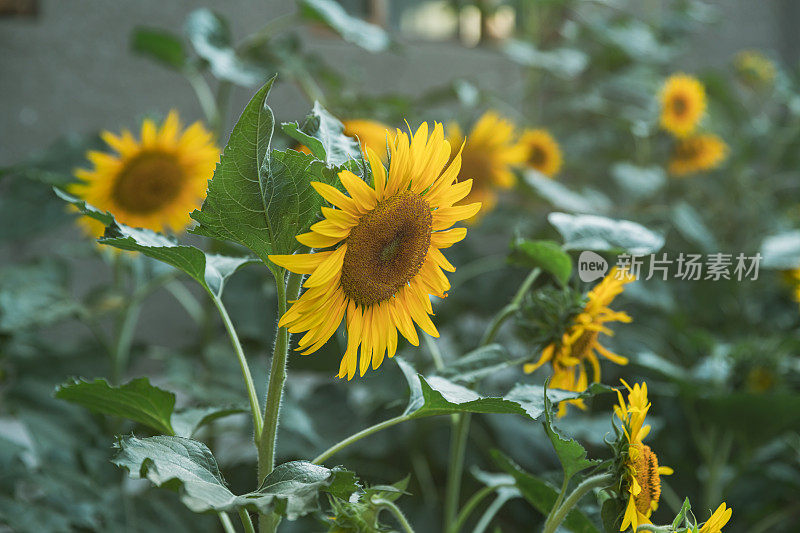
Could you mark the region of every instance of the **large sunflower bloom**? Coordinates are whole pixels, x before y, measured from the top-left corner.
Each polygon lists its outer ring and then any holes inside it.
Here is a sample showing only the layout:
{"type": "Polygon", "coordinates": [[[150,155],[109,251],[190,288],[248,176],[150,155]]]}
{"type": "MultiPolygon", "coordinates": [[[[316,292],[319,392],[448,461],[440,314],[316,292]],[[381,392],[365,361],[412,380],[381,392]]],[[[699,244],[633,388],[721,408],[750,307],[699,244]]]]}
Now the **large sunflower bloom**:
{"type": "Polygon", "coordinates": [[[660,476],[673,474],[673,469],[659,465],[655,453],[641,441],[650,433],[650,426],[644,424],[647,413],[651,405],[648,400],[646,383],[635,384],[633,388],[623,381],[622,382],[628,390],[628,398],[626,403],[621,393],[617,391],[619,403],[613,410],[622,423],[627,445],[627,457],[623,466],[627,496],[628,500],[620,531],[624,531],[630,526],[635,533],[640,524],[650,524],[649,516],[658,508],[661,492],[660,476]]]}
{"type": "Polygon", "coordinates": [[[705,89],[701,82],[695,78],[684,74],[676,74],[667,79],[662,87],[660,94],[661,113],[660,122],[663,128],[678,137],[685,137],[693,133],[704,115],[706,108],[706,96],[705,89]]]}
{"type": "MultiPolygon", "coordinates": [[[[537,362],[525,364],[523,368],[526,373],[531,373],[549,361],[553,370],[550,387],[579,392],[585,391],[589,383],[587,364],[593,369],[592,382],[599,382],[601,375],[600,365],[597,353],[617,364],[624,365],[628,362],[626,358],[612,352],[600,344],[599,337],[600,333],[611,336],[614,332],[604,324],[617,321],[627,323],[632,321],[631,317],[623,312],[614,311],[608,307],[618,295],[623,292],[625,284],[635,280],[634,276],[627,271],[614,267],[604,279],[587,294],[588,299],[582,312],[575,316],[570,326],[559,341],[546,346],[537,362]]],[[[585,410],[584,400],[578,399],[559,403],[559,416],[565,416],[568,402],[585,410]]]]}
{"type": "Polygon", "coordinates": [[[311,231],[297,236],[299,243],[312,248],[325,250],[307,254],[269,256],[271,261],[295,273],[310,274],[304,284],[306,290],[278,322],[293,332],[308,332],[300,339],[298,350],[307,355],[321,348],[345,319],[347,328],[347,347],[337,376],[351,379],[358,370],[362,376],[370,366],[377,370],[387,354],[391,358],[396,352],[399,331],[410,343],[419,345],[414,322],[426,333],[438,337],[438,331],[430,319],[432,308],[429,295],[445,297],[450,285],[442,270],[455,271],[440,250],[463,239],[467,233],[465,228],[449,228],[458,221],[472,217],[479,211],[481,204],[453,205],[469,194],[473,180],[455,183],[461,167],[461,153],[451,158],[451,145],[445,140],[442,125],[436,124],[430,137],[424,122],[412,137],[398,131],[390,144],[391,159],[388,174],[376,152],[366,147],[374,183],[372,187],[347,170],[338,175],[349,196],[329,185],[317,182],[311,184],[319,194],[338,209],[323,207],[324,220],[311,226],[311,231]]]}
{"type": "Polygon", "coordinates": [[[526,130],[523,134],[520,141],[526,148],[528,152],[526,162],[527,166],[536,170],[549,177],[552,177],[560,171],[562,164],[562,155],[560,147],[558,143],[548,131],[543,129],[537,129],[533,130],[526,130]]]}
{"type": "Polygon", "coordinates": [[[721,533],[721,529],[728,523],[732,515],[732,508],[726,508],[726,504],[724,501],[713,513],[711,516],[703,525],[699,530],[699,533],[721,533]]]}
{"type": "MultiPolygon", "coordinates": [[[[220,149],[214,144],[212,134],[198,121],[182,132],[178,113],[172,110],[159,129],[151,119],[143,120],[139,141],[126,129],[119,136],[107,131],[102,132],[101,137],[117,154],[89,150],[87,157],[94,166],[93,170],[77,169],[74,175],[82,181],[68,188],[71,193],[100,209],[110,211],[118,221],[127,225],[161,231],[166,228],[181,232],[190,222],[189,214],[200,205],[220,154],[220,149]]],[[[80,221],[90,235],[99,236],[103,234],[103,224],[83,216],[80,221]]]]}
{"type": "Polygon", "coordinates": [[[693,173],[711,170],[718,167],[724,160],[727,154],[728,148],[725,142],[718,135],[708,134],[689,137],[679,141],[675,148],[669,164],[669,173],[677,177],[682,177],[693,173]]]}
{"type": "Polygon", "coordinates": [[[475,180],[467,201],[478,201],[482,203],[481,216],[492,210],[497,202],[496,189],[509,189],[517,182],[511,167],[524,163],[528,153],[524,145],[517,140],[514,125],[493,111],[488,111],[476,122],[466,139],[457,123],[448,125],[448,139],[453,147],[463,145],[461,171],[459,181],[469,178],[475,180]]]}

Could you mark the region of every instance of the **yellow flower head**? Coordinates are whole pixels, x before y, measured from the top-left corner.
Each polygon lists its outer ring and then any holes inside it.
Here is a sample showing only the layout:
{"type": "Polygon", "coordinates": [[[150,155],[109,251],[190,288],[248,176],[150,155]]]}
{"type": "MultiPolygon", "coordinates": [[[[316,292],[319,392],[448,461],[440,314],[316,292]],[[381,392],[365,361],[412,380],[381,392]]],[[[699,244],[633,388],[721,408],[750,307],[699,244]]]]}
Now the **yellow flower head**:
{"type": "Polygon", "coordinates": [[[703,525],[699,530],[699,533],[721,533],[722,528],[728,523],[732,515],[732,508],[726,508],[726,504],[724,501],[713,513],[711,516],[703,525]]]}
{"type": "Polygon", "coordinates": [[[453,147],[463,145],[461,171],[459,181],[470,178],[475,181],[467,201],[478,201],[482,203],[481,216],[492,210],[497,202],[496,189],[509,189],[517,182],[511,167],[525,162],[527,154],[525,146],[517,140],[514,124],[492,111],[487,111],[473,127],[469,135],[465,138],[459,126],[455,123],[448,126],[449,133],[448,140],[453,147]]]}
{"type": "Polygon", "coordinates": [[[776,68],[774,63],[762,53],[756,50],[742,50],[735,57],[734,64],[737,71],[744,81],[753,85],[771,85],[776,75],[776,68]]]}
{"type": "Polygon", "coordinates": [[[336,208],[322,207],[323,220],[310,227],[312,231],[296,236],[301,244],[318,250],[308,254],[270,256],[271,261],[293,272],[309,275],[304,284],[305,292],[281,318],[279,324],[293,332],[308,332],[300,339],[298,349],[307,355],[321,348],[345,319],[347,330],[347,347],[337,376],[351,379],[358,371],[362,377],[370,365],[377,370],[386,355],[394,356],[398,342],[398,331],[412,344],[419,345],[414,322],[426,333],[438,337],[438,331],[430,319],[432,308],[429,295],[445,297],[450,285],[442,270],[455,270],[440,251],[463,239],[467,233],[465,228],[450,228],[454,223],[475,216],[481,204],[453,205],[469,194],[473,180],[456,182],[461,166],[461,153],[451,158],[451,145],[445,140],[442,125],[437,123],[429,137],[427,122],[423,124],[411,137],[398,130],[390,145],[391,158],[388,174],[376,152],[367,146],[367,155],[373,175],[373,187],[349,171],[340,172],[339,177],[349,196],[329,185],[317,182],[311,183],[316,191],[336,208]]]}
{"type": "MultiPolygon", "coordinates": [[[[610,336],[614,333],[604,324],[617,321],[627,323],[633,319],[625,313],[614,311],[608,307],[618,294],[623,292],[625,284],[635,280],[635,277],[625,270],[614,267],[604,279],[587,294],[588,300],[582,312],[575,316],[571,324],[559,342],[552,343],[545,347],[538,361],[534,363],[525,364],[523,368],[526,373],[531,373],[549,361],[554,372],[550,382],[550,387],[579,392],[585,391],[589,383],[587,364],[593,369],[593,382],[599,382],[601,376],[600,365],[597,353],[617,364],[624,365],[628,362],[626,358],[612,352],[600,344],[599,339],[600,332],[610,336]]],[[[585,410],[583,399],[564,401],[559,404],[559,416],[565,416],[568,403],[585,410]]]]}
{"type": "Polygon", "coordinates": [[[706,98],[705,89],[701,82],[695,78],[684,74],[677,74],[668,78],[662,87],[660,94],[661,114],[660,119],[661,127],[678,137],[685,137],[693,133],[700,122],[706,110],[706,98]]]}
{"type": "Polygon", "coordinates": [[[669,164],[669,171],[673,176],[682,177],[694,173],[711,170],[719,167],[727,156],[728,148],[725,142],[718,135],[708,134],[703,134],[686,138],[678,141],[669,164]]]}
{"type": "MultiPolygon", "coordinates": [[[[77,169],[74,175],[82,181],[71,186],[69,192],[102,210],[110,211],[118,221],[127,225],[161,231],[167,228],[177,232],[183,230],[190,222],[189,213],[199,207],[221,152],[213,141],[213,135],[198,121],[182,132],[178,113],[172,110],[159,129],[151,119],[143,120],[139,141],[126,129],[118,136],[104,130],[102,138],[116,154],[89,150],[87,157],[94,166],[93,170],[77,169]]],[[[81,223],[90,235],[98,237],[104,232],[102,223],[83,216],[81,223]]]]}
{"type": "Polygon", "coordinates": [[[528,152],[526,162],[527,166],[536,170],[549,177],[552,177],[559,172],[562,165],[562,155],[560,147],[558,143],[548,131],[543,129],[537,129],[533,130],[526,130],[522,136],[520,141],[526,148],[528,152]]]}
{"type": "Polygon", "coordinates": [[[650,426],[644,424],[650,405],[648,400],[646,383],[636,384],[632,388],[622,380],[623,385],[628,389],[627,403],[621,393],[617,391],[619,403],[614,409],[615,415],[621,420],[627,444],[627,457],[623,465],[624,488],[627,493],[627,503],[620,531],[624,531],[630,526],[635,532],[639,525],[651,523],[649,519],[653,511],[657,509],[661,494],[660,475],[672,475],[673,471],[670,467],[659,466],[656,454],[646,445],[641,442],[649,434],[650,426]]]}

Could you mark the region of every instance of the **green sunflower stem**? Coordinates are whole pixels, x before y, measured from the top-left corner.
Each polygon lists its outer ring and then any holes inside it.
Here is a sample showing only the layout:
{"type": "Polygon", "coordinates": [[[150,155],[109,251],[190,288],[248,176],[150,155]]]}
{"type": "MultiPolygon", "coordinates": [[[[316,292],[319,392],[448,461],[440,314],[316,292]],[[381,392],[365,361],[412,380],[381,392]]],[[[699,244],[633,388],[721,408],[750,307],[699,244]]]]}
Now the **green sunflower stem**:
{"type": "Polygon", "coordinates": [[[408,533],[414,533],[414,531],[407,519],[397,505],[390,501],[380,498],[372,498],[372,503],[377,506],[379,510],[386,510],[390,512],[401,526],[403,532],[408,533]]]}
{"type": "Polygon", "coordinates": [[[451,436],[450,459],[446,489],[444,513],[444,531],[449,531],[456,520],[458,509],[466,448],[471,417],[471,413],[462,413],[453,416],[453,427],[451,436]]]}
{"type": "Polygon", "coordinates": [[[636,532],[642,532],[667,533],[672,533],[673,529],[669,526],[658,526],[650,524],[642,524],[637,527],[636,532]]]}
{"type": "Polygon", "coordinates": [[[502,487],[513,487],[513,484],[501,484],[499,485],[491,485],[484,487],[478,491],[468,500],[459,513],[457,518],[452,526],[446,533],[458,533],[464,525],[472,512],[485,498],[493,494],[502,487]]]}
{"type": "Polygon", "coordinates": [[[494,339],[503,323],[514,315],[519,310],[522,300],[538,277],[541,273],[541,269],[535,267],[528,275],[509,304],[504,307],[493,319],[482,338],[480,346],[484,346],[490,344],[494,339]]]}
{"type": "MultiPolygon", "coordinates": [[[[267,392],[263,419],[264,425],[258,440],[258,480],[260,485],[274,468],[275,458],[275,449],[280,409],[284,386],[287,377],[286,366],[290,337],[288,329],[284,327],[277,327],[271,366],[267,387],[267,392]]],[[[278,321],[285,314],[288,306],[288,297],[295,299],[299,291],[302,280],[302,274],[290,273],[287,278],[285,269],[275,269],[272,274],[275,274],[278,305],[278,321]]],[[[273,515],[259,515],[259,530],[263,533],[276,531],[280,517],[273,515]]]]}
{"type": "Polygon", "coordinates": [[[412,418],[407,415],[402,415],[397,417],[390,419],[372,426],[352,435],[334,445],[311,461],[315,464],[321,464],[336,453],[367,436],[405,421],[412,418]]]}
{"type": "Polygon", "coordinates": [[[570,512],[584,495],[593,489],[609,485],[613,480],[612,475],[606,473],[589,477],[582,481],[568,497],[566,497],[561,505],[552,509],[546,520],[543,533],[554,533],[570,512]]]}
{"type": "Polygon", "coordinates": [[[251,519],[249,512],[244,508],[239,508],[239,514],[241,522],[246,533],[255,533],[254,525],[251,519]]]}

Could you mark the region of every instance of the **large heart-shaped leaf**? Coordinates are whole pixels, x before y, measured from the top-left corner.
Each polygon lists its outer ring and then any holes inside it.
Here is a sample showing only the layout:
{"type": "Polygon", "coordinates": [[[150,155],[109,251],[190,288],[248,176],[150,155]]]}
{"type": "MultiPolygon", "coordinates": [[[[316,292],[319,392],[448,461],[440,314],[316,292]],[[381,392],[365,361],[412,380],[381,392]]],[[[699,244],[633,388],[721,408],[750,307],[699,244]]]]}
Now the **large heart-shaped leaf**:
{"type": "Polygon", "coordinates": [[[146,229],[133,228],[117,222],[110,213],[105,213],[85,202],[58,189],[55,189],[56,194],[73,205],[84,214],[106,224],[106,230],[99,242],[124,250],[140,252],[147,256],[172,266],[186,273],[198,282],[214,297],[221,297],[226,280],[241,267],[249,263],[255,262],[255,258],[225,256],[206,253],[196,247],[178,244],[175,239],[146,229]]]}
{"type": "Polygon", "coordinates": [[[301,247],[294,236],[307,230],[317,217],[324,201],[310,184],[313,180],[333,184],[337,181],[335,172],[313,156],[290,150],[269,152],[274,125],[274,116],[266,101],[274,77],[257,92],[246,107],[233,130],[209,186],[207,197],[200,210],[194,211],[191,216],[200,224],[191,232],[218,239],[236,242],[250,249],[269,266],[268,254],[290,254],[301,247]]]}
{"type": "Polygon", "coordinates": [[[131,49],[137,53],[155,60],[167,66],[177,70],[182,69],[186,63],[186,54],[181,41],[178,37],[171,33],[160,29],[141,27],[136,27],[131,34],[131,49]]]}
{"type": "Polygon", "coordinates": [[[565,479],[569,480],[577,473],[597,465],[602,461],[599,460],[591,460],[587,459],[587,453],[583,446],[575,440],[563,437],[553,426],[552,419],[552,402],[546,394],[542,396],[545,407],[545,419],[543,423],[546,432],[563,467],[565,479]]]}
{"type": "Polygon", "coordinates": [[[565,242],[563,246],[567,249],[604,251],[625,251],[634,255],[643,255],[655,253],[664,246],[664,237],[635,222],[592,215],[572,215],[564,213],[555,212],[548,215],[548,220],[561,234],[565,242]]]}
{"type": "Polygon", "coordinates": [[[141,439],[134,436],[120,438],[116,445],[118,451],[112,463],[128,470],[130,477],[147,479],[157,486],[178,491],[184,504],[194,512],[233,511],[244,508],[264,514],[275,512],[292,520],[319,510],[319,492],[328,492],[342,498],[346,498],[358,489],[355,477],[352,473],[340,468],[329,469],[303,461],[295,461],[279,465],[266,477],[260,488],[256,491],[237,496],[228,489],[215,459],[204,443],[182,437],[160,436],[141,439]]]}
{"type": "Polygon", "coordinates": [[[574,213],[605,214],[611,210],[611,202],[604,194],[591,190],[585,190],[579,193],[572,190],[535,170],[526,170],[523,175],[525,184],[531,187],[535,193],[556,208],[574,213]]]}

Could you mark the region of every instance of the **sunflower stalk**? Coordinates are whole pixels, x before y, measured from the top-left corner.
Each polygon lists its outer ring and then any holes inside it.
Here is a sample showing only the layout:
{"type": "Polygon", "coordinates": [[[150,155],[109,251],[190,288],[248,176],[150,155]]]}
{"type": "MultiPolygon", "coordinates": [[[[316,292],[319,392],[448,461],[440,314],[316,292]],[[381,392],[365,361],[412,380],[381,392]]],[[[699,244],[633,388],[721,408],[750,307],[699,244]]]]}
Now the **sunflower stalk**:
{"type": "Polygon", "coordinates": [[[414,530],[400,509],[391,501],[381,498],[374,497],[371,501],[379,510],[385,510],[391,513],[400,525],[404,533],[414,533],[414,530]]]}
{"type": "Polygon", "coordinates": [[[560,506],[554,506],[547,518],[544,525],[543,533],[554,533],[570,512],[581,499],[589,492],[594,489],[608,485],[613,481],[612,475],[607,473],[593,476],[587,478],[580,483],[570,495],[565,498],[560,506]]]}

